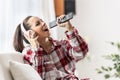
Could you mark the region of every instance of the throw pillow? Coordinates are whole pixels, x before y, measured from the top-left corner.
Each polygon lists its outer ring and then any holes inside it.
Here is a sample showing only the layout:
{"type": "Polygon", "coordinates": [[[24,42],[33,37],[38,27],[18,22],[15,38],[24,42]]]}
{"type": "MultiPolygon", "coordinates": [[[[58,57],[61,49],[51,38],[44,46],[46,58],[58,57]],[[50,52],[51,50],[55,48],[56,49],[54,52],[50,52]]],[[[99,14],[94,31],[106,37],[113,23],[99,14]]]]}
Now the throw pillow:
{"type": "Polygon", "coordinates": [[[24,64],[19,62],[13,61],[11,61],[9,62],[10,66],[10,70],[14,79],[15,80],[43,80],[41,78],[35,69],[28,64],[24,64]]]}

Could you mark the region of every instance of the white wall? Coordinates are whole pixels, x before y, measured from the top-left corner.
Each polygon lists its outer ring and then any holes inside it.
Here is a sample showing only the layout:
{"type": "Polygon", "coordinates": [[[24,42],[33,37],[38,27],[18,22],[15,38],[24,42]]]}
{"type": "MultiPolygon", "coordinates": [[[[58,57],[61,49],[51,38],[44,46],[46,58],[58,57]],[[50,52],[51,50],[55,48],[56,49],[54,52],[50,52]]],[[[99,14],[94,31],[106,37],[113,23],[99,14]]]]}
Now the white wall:
{"type": "MultiPolygon", "coordinates": [[[[104,80],[103,75],[97,74],[95,70],[95,68],[100,67],[102,65],[109,65],[110,63],[103,59],[102,55],[107,54],[114,52],[117,52],[117,49],[106,42],[113,41],[120,41],[120,6],[120,0],[76,0],[76,14],[72,20],[73,25],[78,29],[81,36],[86,37],[87,37],[87,39],[89,47],[89,56],[91,57],[91,61],[90,61],[86,59],[83,60],[77,64],[77,72],[79,72],[79,75],[81,78],[88,77],[92,78],[94,80],[104,80]]],[[[57,34],[60,36],[63,36],[63,34],[57,34]]],[[[59,32],[61,33],[61,29],[59,29],[59,32]]],[[[113,79],[116,80],[118,79],[113,79]]],[[[62,31],[64,31],[63,29],[62,31]]]]}
{"type": "MultiPolygon", "coordinates": [[[[55,19],[54,7],[53,3],[54,5],[54,0],[27,0],[0,0],[0,13],[1,11],[0,16],[0,54],[2,53],[15,52],[15,51],[13,47],[13,39],[15,30],[18,24],[22,23],[22,20],[26,17],[30,15],[34,16],[38,16],[39,17],[45,21],[47,23],[55,19]]],[[[55,29],[53,29],[52,32],[56,33],[55,29]]],[[[57,37],[57,35],[54,35],[54,37],[57,37]]]]}

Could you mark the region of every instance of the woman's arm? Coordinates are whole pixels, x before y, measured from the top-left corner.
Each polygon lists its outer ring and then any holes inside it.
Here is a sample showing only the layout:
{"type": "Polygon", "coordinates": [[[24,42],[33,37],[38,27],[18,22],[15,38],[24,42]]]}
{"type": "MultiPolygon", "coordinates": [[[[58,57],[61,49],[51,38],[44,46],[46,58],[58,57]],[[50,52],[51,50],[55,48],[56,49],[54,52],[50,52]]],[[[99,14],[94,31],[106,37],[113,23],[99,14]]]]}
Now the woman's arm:
{"type": "Polygon", "coordinates": [[[23,53],[25,63],[30,64],[32,66],[33,65],[35,61],[34,62],[35,52],[30,46],[27,46],[27,48],[26,46],[22,52],[22,55],[23,53]]]}
{"type": "Polygon", "coordinates": [[[34,49],[33,47],[29,46],[27,47],[25,47],[22,53],[24,57],[24,60],[26,64],[30,64],[38,73],[41,77],[43,80],[44,78],[44,73],[45,71],[43,63],[44,64],[43,62],[43,58],[41,50],[41,48],[34,49]]]}
{"type": "Polygon", "coordinates": [[[85,57],[85,56],[88,51],[88,46],[86,42],[84,40],[78,33],[77,29],[73,28],[73,30],[69,31],[67,31],[65,32],[68,39],[68,40],[65,45],[66,45],[67,49],[69,49],[69,53],[72,54],[70,55],[74,57],[76,61],[78,61],[85,57]],[[71,49],[70,47],[71,45],[71,49]]]}
{"type": "Polygon", "coordinates": [[[68,39],[69,40],[65,40],[63,41],[64,43],[62,44],[65,44],[67,50],[70,56],[71,56],[77,61],[78,61],[83,58],[84,58],[86,54],[88,51],[88,46],[86,42],[84,40],[78,33],[77,29],[74,28],[70,22],[71,21],[68,21],[64,23],[59,23],[59,19],[60,21],[63,17],[64,19],[64,15],[61,16],[57,18],[57,23],[59,27],[67,28],[65,29],[68,31],[65,32],[68,39]]]}

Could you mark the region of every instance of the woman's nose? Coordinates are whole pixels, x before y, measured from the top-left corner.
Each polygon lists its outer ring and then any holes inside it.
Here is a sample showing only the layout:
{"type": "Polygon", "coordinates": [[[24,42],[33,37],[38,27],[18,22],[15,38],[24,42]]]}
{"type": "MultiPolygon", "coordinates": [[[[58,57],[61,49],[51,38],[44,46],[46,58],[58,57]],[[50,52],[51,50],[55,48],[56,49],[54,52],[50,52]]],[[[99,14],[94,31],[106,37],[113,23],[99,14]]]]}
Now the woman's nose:
{"type": "Polygon", "coordinates": [[[45,24],[45,22],[42,22],[41,25],[44,26],[45,24]]]}

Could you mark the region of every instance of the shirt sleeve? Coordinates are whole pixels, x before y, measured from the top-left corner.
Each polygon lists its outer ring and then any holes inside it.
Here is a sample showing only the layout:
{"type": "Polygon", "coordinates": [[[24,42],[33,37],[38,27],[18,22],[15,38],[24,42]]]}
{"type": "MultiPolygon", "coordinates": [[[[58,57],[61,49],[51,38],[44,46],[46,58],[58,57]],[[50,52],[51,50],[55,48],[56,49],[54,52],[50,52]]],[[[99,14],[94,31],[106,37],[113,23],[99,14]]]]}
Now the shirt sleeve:
{"type": "Polygon", "coordinates": [[[31,48],[33,47],[27,46],[27,48],[26,46],[22,52],[23,56],[24,56],[24,60],[26,64],[30,64],[38,73],[41,77],[43,80],[44,78],[44,76],[45,70],[43,66],[43,61],[42,54],[39,53],[41,53],[41,49],[40,48],[36,49],[31,48]],[[38,56],[38,54],[39,54],[39,55],[38,56]]]}
{"type": "Polygon", "coordinates": [[[34,63],[35,50],[34,50],[30,47],[27,46],[27,48],[26,46],[22,52],[22,55],[23,53],[25,63],[30,64],[32,66],[34,63]]]}
{"type": "Polygon", "coordinates": [[[76,62],[80,60],[85,57],[85,56],[88,51],[88,46],[84,39],[79,35],[77,29],[74,28],[73,30],[68,32],[66,31],[65,33],[68,39],[68,42],[66,44],[68,50],[69,48],[69,53],[72,57],[73,55],[73,57],[76,61],[76,62]],[[70,49],[70,47],[71,47],[71,48],[70,49]]]}

